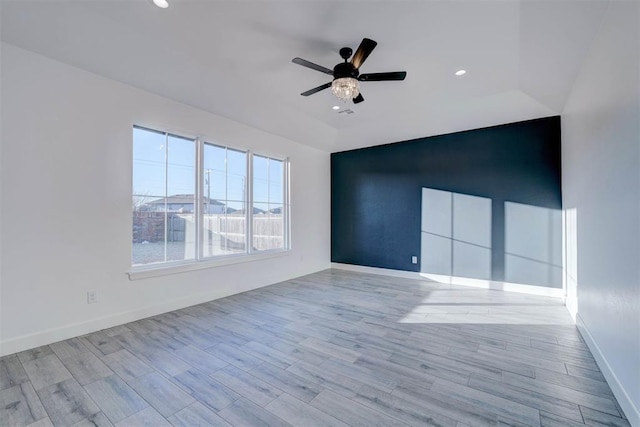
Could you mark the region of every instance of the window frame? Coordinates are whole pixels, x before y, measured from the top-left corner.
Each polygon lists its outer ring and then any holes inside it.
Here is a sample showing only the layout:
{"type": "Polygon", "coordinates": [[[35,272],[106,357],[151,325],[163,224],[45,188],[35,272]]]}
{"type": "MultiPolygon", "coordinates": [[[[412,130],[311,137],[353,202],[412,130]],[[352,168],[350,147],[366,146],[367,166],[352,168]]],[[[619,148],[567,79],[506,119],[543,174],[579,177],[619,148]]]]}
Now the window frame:
{"type": "MultiPolygon", "coordinates": [[[[283,174],[282,178],[283,192],[282,207],[284,218],[283,230],[284,234],[283,239],[283,249],[275,249],[253,252],[251,253],[262,253],[270,251],[282,251],[291,250],[291,242],[290,237],[291,233],[290,216],[290,162],[288,157],[284,158],[268,154],[262,151],[253,151],[251,158],[251,164],[247,165],[251,167],[250,175],[251,187],[251,203],[249,210],[253,217],[253,156],[260,156],[272,160],[283,161],[283,174]]],[[[252,219],[250,227],[254,227],[252,219]]],[[[252,239],[250,243],[251,248],[252,250],[252,239]]],[[[253,238],[253,232],[250,237],[253,238]]]]}
{"type": "MultiPolygon", "coordinates": [[[[258,152],[219,142],[212,138],[187,132],[178,132],[166,129],[159,131],[160,126],[149,126],[133,124],[132,128],[161,134],[167,137],[172,136],[192,140],[194,144],[195,170],[193,179],[195,180],[194,209],[195,222],[194,259],[184,260],[167,260],[145,264],[133,265],[133,241],[130,247],[130,269],[127,273],[130,280],[135,280],[215,267],[220,266],[288,255],[291,251],[290,166],[290,157],[267,154],[263,151],[258,152]],[[246,175],[244,188],[245,196],[245,252],[211,256],[204,256],[204,228],[205,190],[204,145],[209,145],[246,154],[246,175]],[[283,248],[259,250],[253,250],[253,159],[255,155],[283,162],[282,184],[283,188],[283,248]]],[[[133,185],[133,171],[134,163],[132,158],[131,173],[131,198],[134,194],[133,185]]],[[[133,215],[131,215],[129,231],[133,231],[133,215]]],[[[134,143],[132,132],[132,149],[134,143]]]]}

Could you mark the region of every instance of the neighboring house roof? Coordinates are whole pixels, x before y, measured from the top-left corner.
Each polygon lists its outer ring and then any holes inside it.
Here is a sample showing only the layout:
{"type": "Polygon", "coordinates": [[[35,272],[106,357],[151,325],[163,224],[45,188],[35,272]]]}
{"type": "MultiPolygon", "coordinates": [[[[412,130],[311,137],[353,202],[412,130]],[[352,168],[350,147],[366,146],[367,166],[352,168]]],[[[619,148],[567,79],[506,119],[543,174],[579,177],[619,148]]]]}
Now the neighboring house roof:
{"type": "MultiPolygon", "coordinates": [[[[194,195],[190,194],[178,194],[167,197],[158,199],[145,203],[145,205],[155,205],[174,204],[194,204],[194,195]]],[[[214,199],[209,199],[207,200],[206,196],[204,202],[206,204],[224,206],[224,203],[214,199]]]]}

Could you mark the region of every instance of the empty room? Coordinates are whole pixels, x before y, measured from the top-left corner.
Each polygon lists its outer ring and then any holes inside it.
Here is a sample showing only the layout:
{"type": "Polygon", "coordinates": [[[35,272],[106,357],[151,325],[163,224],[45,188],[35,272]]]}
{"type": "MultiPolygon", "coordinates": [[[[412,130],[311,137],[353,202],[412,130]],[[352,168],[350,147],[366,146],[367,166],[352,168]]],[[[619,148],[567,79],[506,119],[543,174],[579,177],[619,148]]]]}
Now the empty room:
{"type": "Polygon", "coordinates": [[[633,0],[296,1],[292,0],[0,0],[0,426],[372,426],[519,427],[640,426],[640,2],[633,0]]]}

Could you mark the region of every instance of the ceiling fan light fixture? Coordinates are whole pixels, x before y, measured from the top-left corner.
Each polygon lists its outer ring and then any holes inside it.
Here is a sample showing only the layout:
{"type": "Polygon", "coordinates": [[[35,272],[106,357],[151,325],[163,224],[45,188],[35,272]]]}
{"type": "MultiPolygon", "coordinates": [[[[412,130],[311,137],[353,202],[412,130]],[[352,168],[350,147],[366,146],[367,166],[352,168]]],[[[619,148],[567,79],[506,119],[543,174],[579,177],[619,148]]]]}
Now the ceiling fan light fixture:
{"type": "Polygon", "coordinates": [[[331,85],[331,90],[334,95],[339,99],[345,102],[351,100],[359,95],[359,82],[355,78],[349,77],[343,77],[334,79],[331,85]]]}

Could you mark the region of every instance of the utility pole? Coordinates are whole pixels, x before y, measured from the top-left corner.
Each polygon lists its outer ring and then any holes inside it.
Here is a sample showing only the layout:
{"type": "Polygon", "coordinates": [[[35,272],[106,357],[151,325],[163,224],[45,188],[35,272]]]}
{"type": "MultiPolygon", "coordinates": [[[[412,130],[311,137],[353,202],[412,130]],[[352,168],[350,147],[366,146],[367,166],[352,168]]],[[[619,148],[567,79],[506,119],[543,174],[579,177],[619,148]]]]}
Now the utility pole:
{"type": "Polygon", "coordinates": [[[211,169],[206,169],[205,171],[206,175],[207,195],[207,197],[205,213],[208,214],[210,213],[210,186],[211,188],[210,181],[210,175],[213,170],[211,169]]]}

